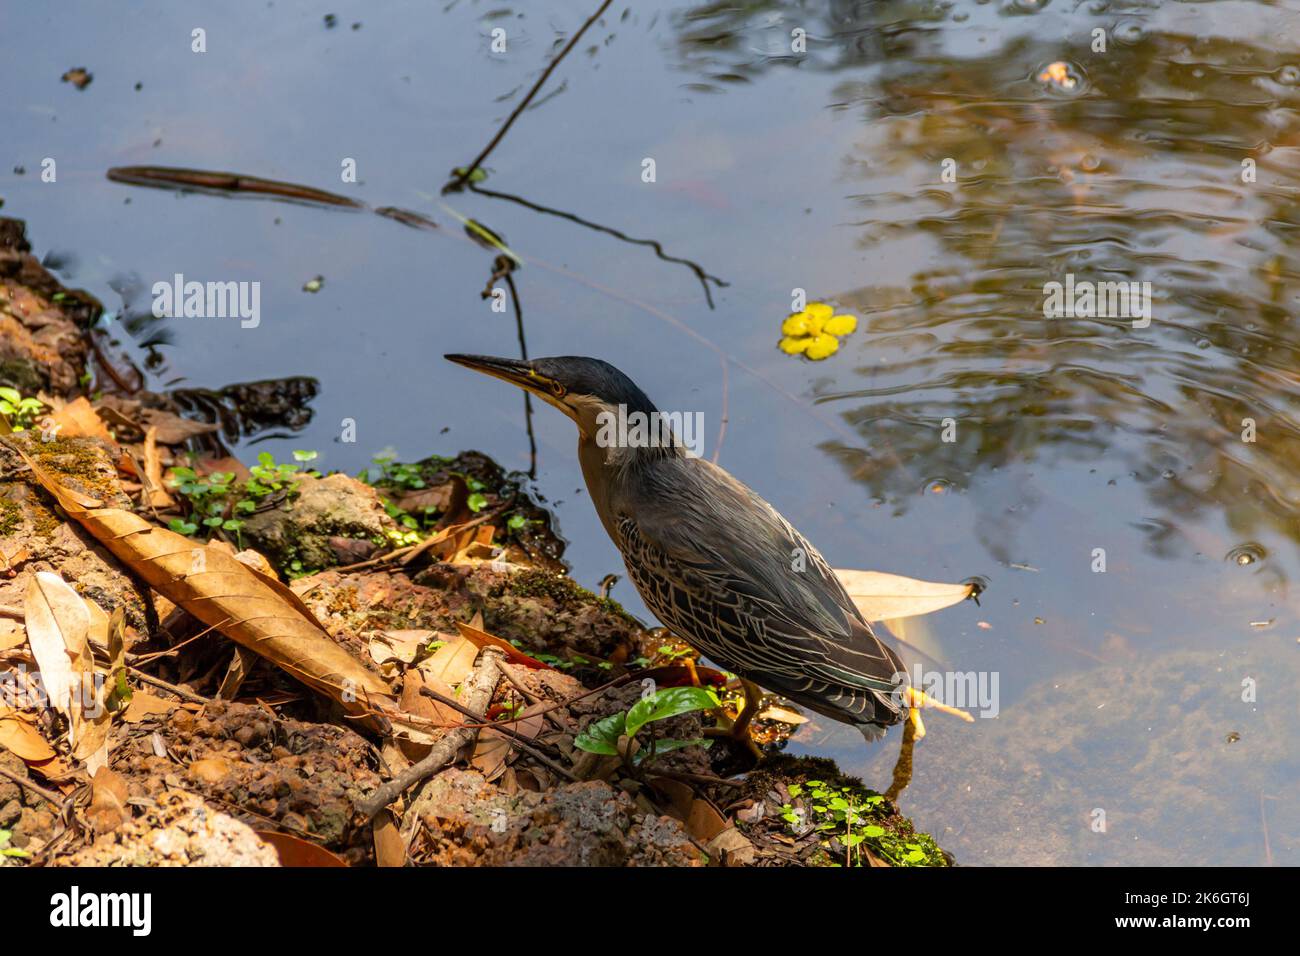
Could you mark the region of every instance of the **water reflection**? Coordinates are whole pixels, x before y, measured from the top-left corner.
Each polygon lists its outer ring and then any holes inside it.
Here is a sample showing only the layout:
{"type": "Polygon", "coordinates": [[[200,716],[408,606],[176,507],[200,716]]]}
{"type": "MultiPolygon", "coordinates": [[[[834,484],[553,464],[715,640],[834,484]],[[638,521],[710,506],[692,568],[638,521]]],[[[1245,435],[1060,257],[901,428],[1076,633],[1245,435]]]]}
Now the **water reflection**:
{"type": "MultiPolygon", "coordinates": [[[[859,368],[859,384],[826,383],[816,399],[836,409],[891,466],[828,442],[824,450],[844,460],[848,474],[903,512],[926,476],[943,475],[967,485],[1017,462],[1104,461],[1142,485],[1156,515],[1146,526],[1152,553],[1170,554],[1178,527],[1217,509],[1238,538],[1256,537],[1264,525],[1298,542],[1297,498],[1286,478],[1300,466],[1300,431],[1294,417],[1300,338],[1290,319],[1297,300],[1297,203],[1295,54],[1225,35],[1187,33],[1188,18],[1218,22],[1232,15],[1227,9],[1173,19],[1142,8],[1100,4],[1030,25],[1016,25],[1005,15],[1041,11],[1047,4],[984,6],[961,30],[997,28],[974,39],[951,26],[953,4],[839,3],[820,20],[800,4],[695,7],[679,21],[680,64],[706,78],[756,74],[782,66],[850,73],[834,87],[834,109],[860,113],[863,135],[839,165],[842,183],[852,197],[854,242],[907,282],[840,290],[835,299],[867,317],[872,365],[859,368]],[[1150,282],[1155,322],[1143,329],[1122,318],[1043,319],[1044,285],[1069,276],[1096,281],[1150,282]],[[1063,98],[1037,80],[1037,66],[1072,56],[1090,81],[1063,98]],[[808,31],[808,57],[776,55],[800,26],[808,31]],[[956,420],[956,442],[939,441],[941,422],[956,420]],[[1106,52],[1095,52],[1094,27],[1106,30],[1106,52]],[[956,170],[955,183],[944,182],[944,161],[956,170]]],[[[988,547],[997,555],[1005,535],[1000,521],[986,527],[988,547]]]]}

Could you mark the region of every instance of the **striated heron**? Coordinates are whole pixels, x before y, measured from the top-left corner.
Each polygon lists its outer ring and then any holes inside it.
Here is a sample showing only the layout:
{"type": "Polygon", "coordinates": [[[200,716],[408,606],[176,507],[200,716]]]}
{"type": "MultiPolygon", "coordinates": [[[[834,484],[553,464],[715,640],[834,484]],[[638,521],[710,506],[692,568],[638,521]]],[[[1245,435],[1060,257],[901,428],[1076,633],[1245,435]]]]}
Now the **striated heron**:
{"type": "Polygon", "coordinates": [[[636,383],[606,361],[583,357],[553,357],[530,361],[470,355],[446,355],[447,360],[517,385],[566,413],[579,430],[578,456],[587,487],[603,526],[623,556],[631,578],[648,608],[675,634],[699,652],[742,678],[746,705],[731,731],[743,740],[760,698],[755,683],[829,718],[858,727],[870,742],[903,718],[910,697],[902,661],[874,634],[821,554],[765,500],[722,469],[690,453],[678,436],[655,443],[650,438],[663,435],[658,426],[616,430],[613,422],[667,422],[636,383]]]}

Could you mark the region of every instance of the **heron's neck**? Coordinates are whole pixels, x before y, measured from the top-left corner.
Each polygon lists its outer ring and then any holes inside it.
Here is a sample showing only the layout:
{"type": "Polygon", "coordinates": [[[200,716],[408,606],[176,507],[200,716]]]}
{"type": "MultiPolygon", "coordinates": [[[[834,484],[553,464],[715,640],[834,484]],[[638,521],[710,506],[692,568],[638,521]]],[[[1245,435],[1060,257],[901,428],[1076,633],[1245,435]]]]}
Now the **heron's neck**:
{"type": "Polygon", "coordinates": [[[685,453],[678,447],[625,447],[598,442],[596,436],[580,431],[578,457],[588,491],[601,522],[613,540],[617,541],[611,498],[643,469],[649,468],[669,457],[675,457],[685,453]]]}

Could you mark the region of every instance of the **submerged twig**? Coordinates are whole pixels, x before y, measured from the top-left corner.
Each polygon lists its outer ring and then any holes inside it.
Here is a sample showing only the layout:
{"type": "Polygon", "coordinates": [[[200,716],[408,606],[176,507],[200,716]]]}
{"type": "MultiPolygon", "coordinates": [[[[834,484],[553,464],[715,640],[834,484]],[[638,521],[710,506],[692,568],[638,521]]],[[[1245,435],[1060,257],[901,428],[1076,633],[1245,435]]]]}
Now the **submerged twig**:
{"type": "Polygon", "coordinates": [[[113,181],[156,188],[173,188],[267,195],[296,201],[359,209],[367,208],[364,203],[341,195],[297,184],[234,173],[169,167],[137,166],[111,168],[106,176],[113,181]]]}
{"type": "MultiPolygon", "coordinates": [[[[499,255],[494,262],[494,270],[482,294],[483,299],[490,298],[493,293],[493,283],[502,279],[508,287],[515,315],[517,335],[520,351],[520,357],[524,362],[529,360],[522,313],[522,304],[513,277],[516,261],[507,255],[499,255]]],[[[529,443],[530,466],[528,472],[529,478],[536,479],[537,449],[533,424],[533,412],[530,392],[523,389],[526,431],[529,443]]]]}
{"type": "Polygon", "coordinates": [[[634,238],[617,229],[585,219],[573,213],[541,205],[518,195],[487,189],[471,183],[469,188],[474,193],[515,203],[537,212],[562,218],[593,230],[607,234],[630,244],[648,246],[652,248],[659,259],[688,267],[696,276],[703,288],[709,308],[715,308],[709,284],[711,282],[720,288],[728,287],[729,283],[708,273],[702,266],[688,259],[668,255],[657,240],[634,238]]]}
{"type": "Polygon", "coordinates": [[[462,188],[469,179],[501,141],[512,125],[528,106],[555,69],[573,48],[591,25],[595,23],[610,5],[611,0],[603,0],[600,6],[583,24],[554,59],[548,65],[534,85],[512,112],[488,144],[469,166],[465,167],[454,173],[453,178],[444,189],[444,193],[462,188]]]}

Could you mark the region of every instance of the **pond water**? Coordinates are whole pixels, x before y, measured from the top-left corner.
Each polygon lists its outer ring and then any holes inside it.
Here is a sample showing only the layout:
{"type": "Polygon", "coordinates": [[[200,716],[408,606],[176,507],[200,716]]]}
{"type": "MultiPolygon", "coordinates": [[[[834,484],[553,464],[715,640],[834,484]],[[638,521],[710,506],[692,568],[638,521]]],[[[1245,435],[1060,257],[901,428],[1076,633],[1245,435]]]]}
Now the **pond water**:
{"type": "MultiPolygon", "coordinates": [[[[531,355],[592,354],[622,367],[665,409],[703,412],[706,452],[772,502],[838,566],[989,584],[985,596],[898,628],[950,670],[997,678],[997,716],[968,723],[931,715],[901,807],[966,863],[1300,863],[1300,625],[1290,587],[1300,572],[1300,271],[1294,240],[1300,227],[1300,2],[872,2],[610,5],[489,158],[484,191],[439,195],[450,169],[473,160],[595,3],[316,3],[280,1],[218,9],[174,2],[5,6],[0,190],[5,214],[25,219],[36,251],[126,319],[148,311],[152,283],[172,279],[260,282],[260,324],[210,318],[128,323],[155,390],[307,374],[321,382],[309,426],[252,450],[318,449],[320,468],[358,471],[385,448],[408,460],[477,447],[513,469],[530,466],[521,399],[506,386],[443,362],[443,352],[518,354],[514,318],[482,298],[496,254],[465,239],[455,213],[490,226],[524,262],[515,275],[531,355]],[[134,188],[105,179],[108,167],[144,164],[226,170],[301,183],[429,215],[442,228],[424,232],[370,214],[134,188]],[[776,346],[796,288],[859,315],[860,326],[823,362],[782,354],[776,346]],[[1048,283],[1136,282],[1150,314],[1044,317],[1048,283]],[[83,91],[59,77],[77,65],[94,75],[83,91]],[[339,442],[342,419],[356,420],[357,443],[339,442]],[[56,159],[57,181],[41,181],[44,158],[56,159]]],[[[536,410],[537,489],[556,511],[576,579],[590,587],[622,566],[583,492],[571,423],[546,407],[536,410]]],[[[831,756],[883,789],[900,735],[867,749],[856,732],[819,719],[802,727],[792,749],[831,756]]],[[[649,617],[625,579],[612,595],[649,617]]]]}

